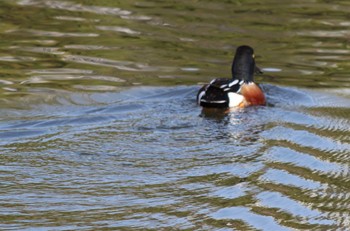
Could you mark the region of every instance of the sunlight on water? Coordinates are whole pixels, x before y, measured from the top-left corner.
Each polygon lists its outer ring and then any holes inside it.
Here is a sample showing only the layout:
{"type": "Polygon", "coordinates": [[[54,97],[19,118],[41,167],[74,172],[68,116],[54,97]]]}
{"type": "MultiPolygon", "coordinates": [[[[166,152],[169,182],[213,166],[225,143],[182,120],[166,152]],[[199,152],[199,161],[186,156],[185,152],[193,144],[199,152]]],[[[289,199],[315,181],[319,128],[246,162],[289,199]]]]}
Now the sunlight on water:
{"type": "Polygon", "coordinates": [[[350,5],[345,1],[329,2],[301,1],[286,2],[232,1],[217,2],[209,1],[107,1],[5,0],[0,3],[1,20],[0,25],[0,144],[1,150],[0,229],[6,230],[220,230],[344,230],[350,226],[349,201],[350,100],[349,81],[348,16],[350,5]],[[251,45],[255,50],[257,64],[265,74],[255,76],[266,94],[267,106],[233,110],[229,113],[208,113],[196,105],[195,97],[200,85],[216,77],[229,77],[232,58],[236,47],[243,44],[251,45]]]}

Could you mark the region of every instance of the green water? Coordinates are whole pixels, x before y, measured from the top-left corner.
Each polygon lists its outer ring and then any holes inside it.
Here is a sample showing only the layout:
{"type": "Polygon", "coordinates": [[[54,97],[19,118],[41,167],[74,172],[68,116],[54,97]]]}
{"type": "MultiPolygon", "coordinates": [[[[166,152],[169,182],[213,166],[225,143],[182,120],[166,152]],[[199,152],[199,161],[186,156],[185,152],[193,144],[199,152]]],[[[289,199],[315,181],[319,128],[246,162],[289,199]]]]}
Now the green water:
{"type": "Polygon", "coordinates": [[[346,1],[294,1],[290,3],[279,1],[212,1],[208,0],[178,1],[108,1],[2,0],[0,7],[0,230],[274,230],[345,230],[350,228],[349,201],[350,107],[349,22],[350,3],[346,1]],[[229,77],[232,58],[236,47],[243,44],[251,45],[255,51],[257,64],[265,73],[255,77],[267,96],[268,106],[236,110],[226,115],[207,115],[196,105],[195,97],[200,85],[217,77],[229,77]]]}

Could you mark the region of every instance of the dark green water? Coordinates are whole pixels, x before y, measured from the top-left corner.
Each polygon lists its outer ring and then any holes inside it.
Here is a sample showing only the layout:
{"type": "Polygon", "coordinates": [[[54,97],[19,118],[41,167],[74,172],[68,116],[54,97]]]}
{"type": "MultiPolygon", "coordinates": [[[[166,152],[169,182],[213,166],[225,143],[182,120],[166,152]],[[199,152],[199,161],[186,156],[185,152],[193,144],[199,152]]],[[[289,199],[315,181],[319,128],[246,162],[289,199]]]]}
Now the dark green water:
{"type": "Polygon", "coordinates": [[[0,230],[294,230],[350,230],[349,198],[350,194],[350,121],[350,72],[349,21],[350,3],[346,1],[294,1],[290,3],[279,1],[108,1],[2,0],[0,6],[0,230]],[[225,115],[205,115],[195,103],[195,95],[201,84],[215,77],[228,77],[235,48],[243,43],[255,48],[257,64],[266,72],[256,78],[266,93],[269,106],[240,109],[225,115]]]}

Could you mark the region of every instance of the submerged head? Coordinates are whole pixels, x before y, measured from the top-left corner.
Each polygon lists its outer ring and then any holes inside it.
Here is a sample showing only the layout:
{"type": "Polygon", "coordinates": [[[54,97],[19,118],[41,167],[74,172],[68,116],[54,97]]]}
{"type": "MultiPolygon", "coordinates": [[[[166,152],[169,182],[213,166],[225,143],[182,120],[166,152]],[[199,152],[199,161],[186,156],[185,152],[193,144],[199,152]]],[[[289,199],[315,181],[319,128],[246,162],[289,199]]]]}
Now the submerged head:
{"type": "Polygon", "coordinates": [[[249,46],[245,45],[237,47],[236,54],[235,54],[232,65],[232,75],[233,79],[239,79],[243,80],[247,82],[252,82],[254,74],[255,68],[254,50],[249,46]]]}

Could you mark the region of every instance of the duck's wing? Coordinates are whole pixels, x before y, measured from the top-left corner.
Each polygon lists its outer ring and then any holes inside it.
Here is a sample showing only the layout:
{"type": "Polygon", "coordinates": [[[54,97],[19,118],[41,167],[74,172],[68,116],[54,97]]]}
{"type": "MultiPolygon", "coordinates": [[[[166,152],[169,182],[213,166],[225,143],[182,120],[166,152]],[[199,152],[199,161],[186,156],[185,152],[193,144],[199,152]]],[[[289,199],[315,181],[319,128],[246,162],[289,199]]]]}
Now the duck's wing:
{"type": "Polygon", "coordinates": [[[216,79],[212,80],[209,84],[203,86],[199,91],[197,95],[197,101],[200,106],[207,107],[212,107],[221,108],[228,107],[230,103],[229,92],[235,93],[239,92],[241,85],[243,81],[229,79],[219,78],[220,79],[216,79]]]}

